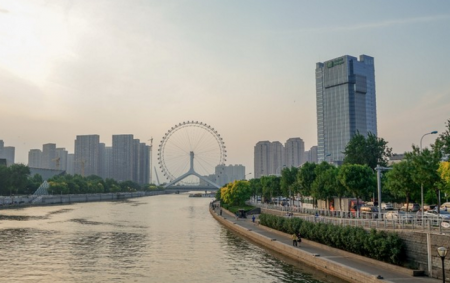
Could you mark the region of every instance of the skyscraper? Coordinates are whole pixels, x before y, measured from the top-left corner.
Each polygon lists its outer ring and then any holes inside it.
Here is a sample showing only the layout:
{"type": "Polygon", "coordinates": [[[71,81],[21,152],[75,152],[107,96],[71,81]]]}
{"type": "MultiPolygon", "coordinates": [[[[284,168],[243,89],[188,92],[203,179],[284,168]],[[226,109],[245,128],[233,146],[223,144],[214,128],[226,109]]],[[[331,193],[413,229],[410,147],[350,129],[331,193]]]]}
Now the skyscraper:
{"type": "Polygon", "coordinates": [[[41,167],[39,168],[50,169],[56,169],[56,165],[55,161],[56,155],[56,144],[53,143],[43,144],[43,147],[41,161],[41,167]]]}
{"type": "Polygon", "coordinates": [[[112,150],[113,178],[118,181],[122,181],[133,180],[133,169],[135,168],[134,163],[134,154],[133,150],[134,142],[133,135],[123,134],[125,135],[112,135],[112,150]]]}
{"type": "Polygon", "coordinates": [[[305,153],[303,140],[300,138],[291,138],[286,141],[284,149],[285,151],[285,160],[284,165],[289,168],[292,167],[298,167],[304,163],[305,162],[304,153],[305,153]]]}
{"type": "Polygon", "coordinates": [[[99,143],[100,135],[77,135],[75,141],[74,164],[74,169],[75,174],[79,174],[83,176],[95,175],[99,175],[100,162],[99,143]]]}
{"type": "Polygon", "coordinates": [[[42,152],[40,149],[32,149],[29,151],[28,158],[28,166],[34,168],[41,168],[41,164],[42,152]]]}
{"type": "Polygon", "coordinates": [[[270,161],[270,152],[271,142],[269,141],[260,141],[255,145],[254,150],[254,176],[255,178],[259,178],[262,176],[269,175],[270,161]]]}
{"type": "Polygon", "coordinates": [[[15,160],[15,147],[10,146],[6,147],[5,148],[3,140],[0,140],[0,158],[5,159],[6,159],[7,165],[8,166],[14,164],[15,160]]]}
{"type": "Polygon", "coordinates": [[[285,165],[284,158],[284,146],[279,141],[275,141],[271,143],[270,150],[270,167],[269,174],[280,175],[281,175],[281,171],[285,165]]]}
{"type": "Polygon", "coordinates": [[[316,64],[316,89],[317,111],[318,145],[318,161],[332,161],[337,163],[341,163],[344,157],[343,153],[347,144],[351,138],[358,130],[360,134],[366,135],[370,132],[377,135],[376,101],[375,82],[374,58],[366,55],[360,55],[359,59],[348,55],[324,62],[316,64]]]}

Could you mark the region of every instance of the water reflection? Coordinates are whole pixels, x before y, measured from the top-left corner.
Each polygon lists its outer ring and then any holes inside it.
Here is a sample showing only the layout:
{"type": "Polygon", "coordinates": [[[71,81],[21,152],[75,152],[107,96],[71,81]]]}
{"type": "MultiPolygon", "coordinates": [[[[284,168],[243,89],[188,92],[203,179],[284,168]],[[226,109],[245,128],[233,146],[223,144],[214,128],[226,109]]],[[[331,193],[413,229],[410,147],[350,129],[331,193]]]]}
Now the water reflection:
{"type": "Polygon", "coordinates": [[[330,279],[314,270],[270,252],[254,244],[227,230],[213,219],[207,209],[210,199],[190,198],[185,195],[164,195],[123,201],[75,204],[68,206],[32,207],[17,211],[1,211],[0,244],[4,256],[0,258],[0,263],[7,282],[17,282],[209,282],[341,282],[334,278],[330,279]]]}

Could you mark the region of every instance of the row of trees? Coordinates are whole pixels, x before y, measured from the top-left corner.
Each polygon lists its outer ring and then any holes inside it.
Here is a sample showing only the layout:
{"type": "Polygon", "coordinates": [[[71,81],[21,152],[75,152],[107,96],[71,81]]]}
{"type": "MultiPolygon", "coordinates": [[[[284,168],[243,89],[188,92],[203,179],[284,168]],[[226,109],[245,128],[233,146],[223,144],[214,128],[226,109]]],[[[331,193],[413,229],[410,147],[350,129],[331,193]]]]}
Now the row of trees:
{"type": "Polygon", "coordinates": [[[39,186],[42,182],[42,178],[40,175],[30,176],[30,171],[28,167],[22,164],[14,164],[8,167],[0,164],[0,195],[30,194],[34,193],[39,186]]]}
{"type": "Polygon", "coordinates": [[[161,190],[161,187],[151,184],[141,185],[132,181],[125,181],[119,182],[113,179],[108,178],[104,180],[100,176],[92,175],[87,177],[83,177],[79,175],[70,175],[66,174],[52,177],[48,181],[50,186],[48,190],[49,194],[76,194],[99,193],[131,192],[142,191],[161,190]]]}
{"type": "MultiPolygon", "coordinates": [[[[84,177],[77,175],[62,175],[55,176],[48,180],[50,186],[48,190],[49,194],[66,194],[97,193],[120,192],[141,191],[160,190],[164,188],[151,184],[141,185],[131,181],[118,182],[113,179],[108,179],[104,180],[100,177],[95,175],[84,177]]],[[[33,194],[43,182],[41,175],[37,174],[31,176],[29,167],[22,164],[14,164],[8,167],[0,164],[0,195],[24,195],[33,194]]]]}
{"type": "MultiPolygon", "coordinates": [[[[308,196],[317,199],[327,201],[334,197],[353,197],[368,200],[376,193],[376,174],[374,169],[377,165],[386,166],[393,150],[388,147],[385,140],[369,133],[366,137],[357,132],[346,147],[343,165],[339,167],[323,162],[319,164],[311,163],[306,163],[301,167],[284,168],[280,176],[264,176],[246,181],[238,181],[224,186],[218,193],[218,197],[228,204],[242,204],[251,195],[262,196],[265,201],[271,201],[272,197],[281,196],[289,197],[293,195],[308,196]]],[[[398,164],[393,165],[392,170],[383,175],[382,179],[383,195],[383,200],[400,202],[413,200],[418,202],[420,198],[420,186],[425,187],[425,201],[429,203],[438,203],[439,191],[450,195],[450,163],[441,161],[445,156],[450,154],[450,119],[447,123],[447,130],[438,137],[430,149],[421,150],[414,145],[412,151],[405,154],[406,158],[398,164]]]]}

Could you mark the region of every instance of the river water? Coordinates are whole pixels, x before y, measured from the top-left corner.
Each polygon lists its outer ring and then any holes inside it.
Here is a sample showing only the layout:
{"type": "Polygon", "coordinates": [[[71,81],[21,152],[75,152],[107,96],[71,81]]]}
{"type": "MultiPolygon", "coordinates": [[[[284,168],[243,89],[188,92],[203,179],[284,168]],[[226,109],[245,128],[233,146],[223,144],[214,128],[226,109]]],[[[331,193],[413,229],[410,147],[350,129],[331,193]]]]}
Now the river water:
{"type": "Polygon", "coordinates": [[[272,253],[244,239],[229,231],[212,218],[208,210],[209,198],[189,198],[186,194],[153,196],[114,202],[102,202],[82,203],[60,206],[31,207],[20,209],[0,210],[0,282],[200,282],[343,282],[300,264],[272,253]]]}

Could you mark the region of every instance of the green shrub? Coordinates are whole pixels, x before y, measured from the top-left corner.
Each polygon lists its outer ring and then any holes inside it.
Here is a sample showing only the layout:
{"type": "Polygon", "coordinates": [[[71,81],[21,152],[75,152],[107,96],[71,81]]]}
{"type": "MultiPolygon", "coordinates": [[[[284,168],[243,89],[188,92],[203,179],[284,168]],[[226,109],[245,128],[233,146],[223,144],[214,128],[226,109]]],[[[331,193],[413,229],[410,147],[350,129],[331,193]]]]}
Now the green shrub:
{"type": "Polygon", "coordinates": [[[360,255],[389,263],[400,265],[404,263],[406,254],[405,245],[401,238],[395,233],[380,231],[373,229],[367,231],[361,227],[341,226],[330,224],[309,222],[298,218],[287,218],[269,214],[261,214],[259,218],[262,225],[290,234],[300,232],[303,238],[360,255]]]}

